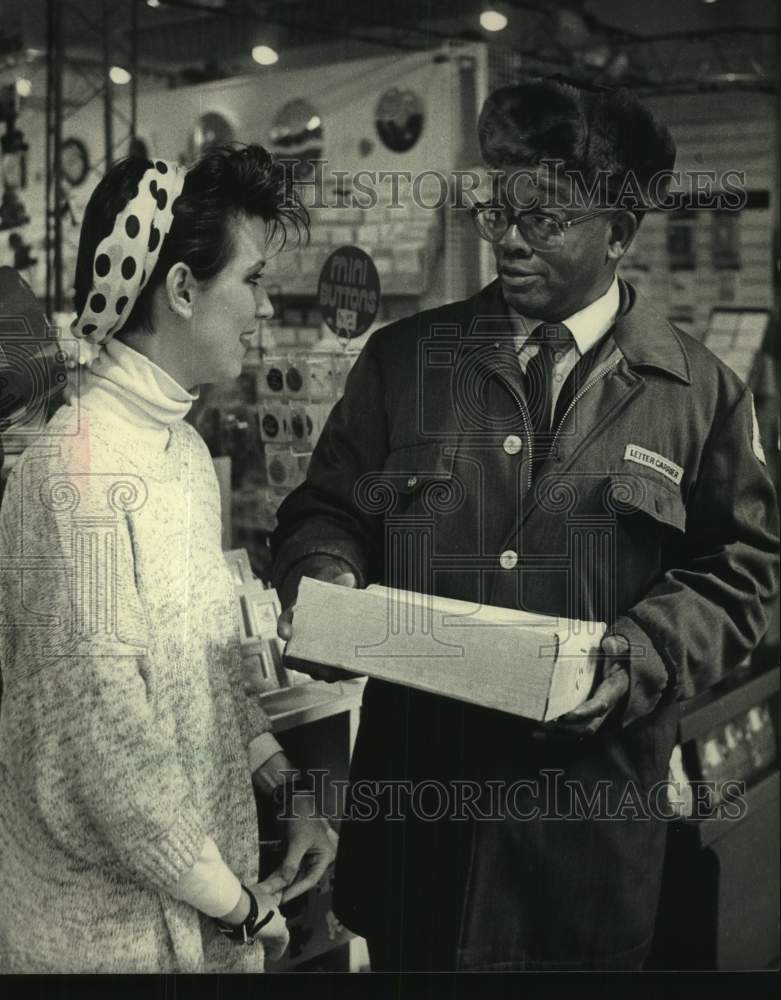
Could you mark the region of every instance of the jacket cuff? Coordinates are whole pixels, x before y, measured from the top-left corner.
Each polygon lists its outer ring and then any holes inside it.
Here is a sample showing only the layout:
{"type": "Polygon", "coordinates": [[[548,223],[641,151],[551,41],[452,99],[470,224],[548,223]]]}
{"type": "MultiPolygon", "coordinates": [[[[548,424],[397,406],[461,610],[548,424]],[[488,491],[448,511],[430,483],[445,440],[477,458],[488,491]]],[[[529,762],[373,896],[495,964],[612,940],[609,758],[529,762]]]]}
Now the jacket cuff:
{"type": "Polygon", "coordinates": [[[667,667],[647,634],[633,619],[625,615],[618,618],[609,629],[609,634],[624,636],[629,644],[629,690],[621,724],[627,726],[638,719],[647,715],[654,709],[671,680],[667,667]]]}

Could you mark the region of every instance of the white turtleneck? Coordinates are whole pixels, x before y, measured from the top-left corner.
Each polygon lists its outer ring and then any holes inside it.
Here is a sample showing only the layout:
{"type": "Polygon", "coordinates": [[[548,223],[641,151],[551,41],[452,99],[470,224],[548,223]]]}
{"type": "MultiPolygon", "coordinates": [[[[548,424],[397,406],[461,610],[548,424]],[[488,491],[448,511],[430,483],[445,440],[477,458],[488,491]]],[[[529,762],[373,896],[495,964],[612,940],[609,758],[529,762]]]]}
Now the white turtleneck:
{"type": "Polygon", "coordinates": [[[95,403],[103,405],[100,401],[101,395],[107,393],[112,397],[111,410],[114,417],[131,426],[140,438],[163,449],[167,446],[170,436],[169,427],[186,417],[199,394],[197,389],[193,394],[184,389],[165,371],[144,355],[114,338],[105,345],[89,369],[85,369],[80,397],[81,404],[90,407],[95,403]]]}

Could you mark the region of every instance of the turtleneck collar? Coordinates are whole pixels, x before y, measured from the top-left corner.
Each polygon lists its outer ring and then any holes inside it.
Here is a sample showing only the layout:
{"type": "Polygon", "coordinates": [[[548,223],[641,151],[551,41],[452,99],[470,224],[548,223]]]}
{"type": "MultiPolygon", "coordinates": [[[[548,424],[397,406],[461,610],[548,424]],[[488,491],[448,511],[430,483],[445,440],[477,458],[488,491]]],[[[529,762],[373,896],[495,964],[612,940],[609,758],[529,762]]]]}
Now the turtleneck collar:
{"type": "Polygon", "coordinates": [[[90,405],[90,398],[101,392],[109,393],[113,398],[111,410],[163,447],[168,443],[170,426],[184,420],[199,392],[191,393],[182,388],[170,375],[144,355],[113,337],[102,349],[85,376],[81,402],[90,405]]]}

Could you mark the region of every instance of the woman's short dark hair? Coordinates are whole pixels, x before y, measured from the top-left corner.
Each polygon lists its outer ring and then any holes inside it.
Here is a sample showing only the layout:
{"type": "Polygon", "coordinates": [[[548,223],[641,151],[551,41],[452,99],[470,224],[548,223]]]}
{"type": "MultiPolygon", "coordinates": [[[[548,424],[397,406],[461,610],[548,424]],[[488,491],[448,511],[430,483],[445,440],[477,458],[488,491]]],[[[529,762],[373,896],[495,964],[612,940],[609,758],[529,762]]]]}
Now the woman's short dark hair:
{"type": "MultiPolygon", "coordinates": [[[[280,249],[292,231],[299,243],[309,234],[309,216],[294,188],[292,175],[279,160],[259,145],[218,147],[206,153],[187,171],[181,195],[174,202],[172,226],[164,241],[154,270],[122,329],[151,329],[151,303],[153,292],[165,279],[172,265],[180,261],[187,264],[196,280],[209,282],[229,263],[234,252],[231,223],[239,215],[258,216],[270,224],[267,241],[275,243],[280,235],[280,249]]],[[[95,252],[100,242],[112,231],[116,217],[137,193],[139,181],[153,161],[137,157],[130,157],[117,162],[99,182],[87,205],[82,225],[74,282],[74,307],[81,313],[92,285],[95,252]]]]}
{"type": "MultiPolygon", "coordinates": [[[[589,90],[553,80],[532,78],[501,88],[488,97],[481,111],[478,126],[478,136],[483,160],[491,168],[536,167],[544,160],[563,162],[566,171],[576,172],[590,185],[599,174],[607,178],[609,193],[620,191],[631,173],[636,183],[635,190],[647,195],[652,177],[673,169],[677,149],[670,133],[627,89],[589,90]]],[[[662,182],[656,190],[663,195],[667,184],[662,182]]]]}

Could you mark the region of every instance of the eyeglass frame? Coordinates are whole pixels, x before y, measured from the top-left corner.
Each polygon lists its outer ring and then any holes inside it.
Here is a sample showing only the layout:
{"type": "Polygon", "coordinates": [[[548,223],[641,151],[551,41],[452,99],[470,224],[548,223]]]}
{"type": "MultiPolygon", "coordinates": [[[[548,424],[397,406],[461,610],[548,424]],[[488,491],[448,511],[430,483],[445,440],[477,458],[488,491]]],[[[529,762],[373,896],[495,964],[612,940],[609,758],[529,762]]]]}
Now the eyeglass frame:
{"type": "MultiPolygon", "coordinates": [[[[508,220],[507,228],[498,239],[492,240],[485,236],[478,225],[478,217],[481,212],[487,209],[500,209],[503,207],[489,204],[470,205],[470,211],[480,238],[493,245],[500,243],[512,227],[518,224],[516,220],[525,215],[540,214],[552,220],[560,228],[562,237],[573,226],[577,224],[614,210],[610,208],[601,208],[571,219],[562,220],[540,208],[533,208],[520,212],[512,212],[509,216],[505,209],[505,216],[508,220]]],[[[563,238],[562,245],[555,247],[544,247],[543,250],[559,250],[563,244],[563,238]]],[[[531,249],[540,250],[536,246],[531,249]]]]}

